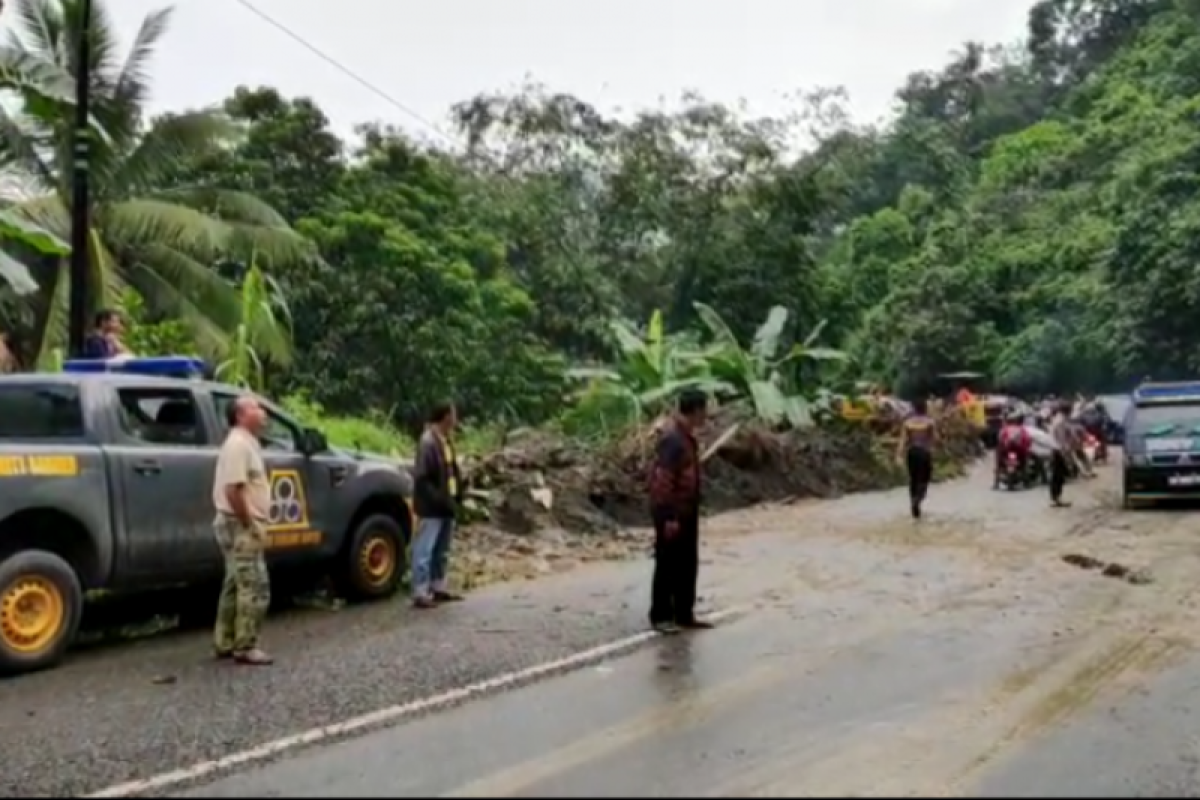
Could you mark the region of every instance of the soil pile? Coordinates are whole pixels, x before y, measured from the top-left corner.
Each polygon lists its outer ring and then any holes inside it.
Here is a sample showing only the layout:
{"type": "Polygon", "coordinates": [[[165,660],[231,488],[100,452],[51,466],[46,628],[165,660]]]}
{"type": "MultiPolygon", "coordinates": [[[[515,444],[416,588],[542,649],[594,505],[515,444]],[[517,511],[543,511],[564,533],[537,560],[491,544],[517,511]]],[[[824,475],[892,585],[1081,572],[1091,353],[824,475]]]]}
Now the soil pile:
{"type": "MultiPolygon", "coordinates": [[[[501,450],[464,465],[470,488],[468,507],[475,516],[508,533],[526,535],[550,528],[583,533],[616,531],[623,527],[646,525],[645,485],[658,434],[657,426],[646,426],[601,449],[534,430],[514,437],[501,450]]],[[[705,465],[705,510],[713,512],[805,497],[833,497],[852,492],[884,489],[904,483],[904,471],[894,458],[898,430],[895,423],[886,426],[838,421],[803,430],[776,431],[752,420],[738,419],[726,413],[713,418],[701,438],[701,450],[709,453],[705,465]]],[[[948,415],[938,421],[940,444],[935,476],[940,479],[955,476],[982,453],[978,432],[960,415],[948,415]]]]}

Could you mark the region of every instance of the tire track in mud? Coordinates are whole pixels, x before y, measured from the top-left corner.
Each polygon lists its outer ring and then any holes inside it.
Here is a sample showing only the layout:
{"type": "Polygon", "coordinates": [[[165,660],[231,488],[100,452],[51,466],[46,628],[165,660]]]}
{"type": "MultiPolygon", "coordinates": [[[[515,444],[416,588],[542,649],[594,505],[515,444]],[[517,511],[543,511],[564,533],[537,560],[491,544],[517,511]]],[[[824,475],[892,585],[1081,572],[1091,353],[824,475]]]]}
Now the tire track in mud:
{"type": "Polygon", "coordinates": [[[1024,698],[991,715],[990,734],[976,736],[975,754],[939,786],[926,779],[915,796],[962,796],[985,771],[1020,749],[1100,703],[1114,703],[1178,663],[1195,647],[1194,633],[1200,589],[1194,579],[1197,569],[1197,547],[1190,546],[1187,559],[1169,551],[1180,537],[1193,537],[1198,527],[1194,516],[1132,515],[1129,511],[1104,516],[1129,522],[1125,525],[1108,527],[1104,532],[1118,534],[1100,545],[1118,549],[1127,546],[1148,551],[1145,556],[1156,579],[1151,587],[1097,580],[1092,590],[1063,614],[1060,622],[1080,632],[1066,645],[1049,644],[1049,653],[1039,665],[1013,673],[1008,693],[1024,698]]]}

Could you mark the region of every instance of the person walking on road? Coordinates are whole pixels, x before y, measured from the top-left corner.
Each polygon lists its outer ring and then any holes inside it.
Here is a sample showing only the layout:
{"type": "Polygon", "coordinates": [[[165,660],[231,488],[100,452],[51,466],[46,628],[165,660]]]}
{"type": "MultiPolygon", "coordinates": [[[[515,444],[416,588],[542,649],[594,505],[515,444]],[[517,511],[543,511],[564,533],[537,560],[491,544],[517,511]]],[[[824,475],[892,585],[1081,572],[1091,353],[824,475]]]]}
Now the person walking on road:
{"type": "Polygon", "coordinates": [[[1049,488],[1052,507],[1069,507],[1070,503],[1063,501],[1063,493],[1069,470],[1068,460],[1071,456],[1074,445],[1074,438],[1071,431],[1069,417],[1071,406],[1068,400],[1059,403],[1050,421],[1049,432],[1053,442],[1053,449],[1050,456],[1050,471],[1049,488]]]}
{"type": "Polygon", "coordinates": [[[933,474],[933,449],[936,438],[936,429],[933,418],[929,415],[927,402],[923,399],[918,398],[913,401],[912,412],[903,422],[896,455],[897,462],[904,464],[908,473],[909,483],[910,513],[915,520],[922,516],[922,505],[927,495],[933,474]]]}
{"type": "Polygon", "coordinates": [[[677,410],[670,422],[660,430],[655,461],[650,472],[649,487],[652,520],[655,533],[655,563],[652,581],[650,622],[653,629],[662,634],[674,634],[683,629],[711,629],[712,624],[695,616],[699,562],[699,520],[702,466],[696,434],[706,420],[708,399],[703,392],[688,389],[680,397],[677,410]]]}
{"type": "Polygon", "coordinates": [[[414,474],[414,512],[419,521],[412,551],[412,585],[414,606],[425,609],[444,603],[462,600],[462,596],[450,592],[447,585],[449,553],[455,526],[456,509],[461,500],[461,477],[451,436],[457,424],[457,414],[453,404],[443,402],[433,410],[427,427],[420,440],[414,474]]]}
{"type": "Polygon", "coordinates": [[[243,395],[227,406],[228,434],[218,454],[213,491],[213,502],[216,508],[215,534],[224,557],[225,571],[214,634],[214,645],[217,658],[231,658],[237,663],[251,665],[269,665],[273,659],[259,647],[259,633],[270,603],[270,583],[265,558],[268,535],[266,528],[269,513],[270,490],[258,435],[264,424],[265,412],[255,398],[243,395]]]}

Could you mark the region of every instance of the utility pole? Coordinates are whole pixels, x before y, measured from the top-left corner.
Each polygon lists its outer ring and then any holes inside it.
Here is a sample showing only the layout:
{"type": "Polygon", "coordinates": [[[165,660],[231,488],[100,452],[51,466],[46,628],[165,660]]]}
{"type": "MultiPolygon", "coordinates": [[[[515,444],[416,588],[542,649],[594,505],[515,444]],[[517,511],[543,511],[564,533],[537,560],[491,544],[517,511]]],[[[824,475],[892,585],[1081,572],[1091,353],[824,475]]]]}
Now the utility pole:
{"type": "Polygon", "coordinates": [[[90,268],[89,253],[90,219],[89,169],[90,105],[91,52],[90,29],[93,0],[79,0],[80,34],[76,47],[75,58],[76,97],[74,123],[71,130],[72,160],[72,182],[69,317],[69,354],[75,357],[82,356],[91,308],[88,289],[90,268]]]}

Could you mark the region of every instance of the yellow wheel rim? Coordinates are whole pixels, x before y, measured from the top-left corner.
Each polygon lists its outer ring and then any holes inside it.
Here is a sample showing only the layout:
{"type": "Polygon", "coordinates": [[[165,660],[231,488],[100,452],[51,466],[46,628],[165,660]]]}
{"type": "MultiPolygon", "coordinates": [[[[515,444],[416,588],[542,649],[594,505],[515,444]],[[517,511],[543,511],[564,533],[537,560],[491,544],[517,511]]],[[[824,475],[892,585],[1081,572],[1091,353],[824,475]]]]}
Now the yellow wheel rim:
{"type": "Polygon", "coordinates": [[[394,545],[390,539],[382,536],[370,536],[362,547],[361,564],[363,573],[373,585],[383,584],[392,577],[396,569],[396,553],[394,545]]]}
{"type": "Polygon", "coordinates": [[[62,594],[56,585],[44,577],[33,575],[26,575],[18,578],[7,587],[0,599],[0,636],[7,647],[12,650],[25,653],[34,653],[43,650],[55,640],[62,630],[65,622],[65,604],[62,594]]]}

